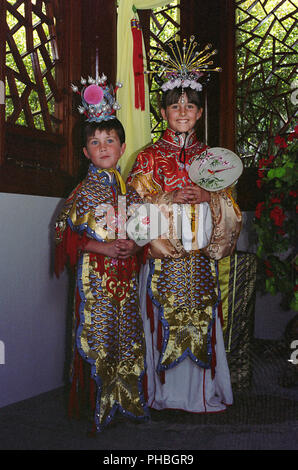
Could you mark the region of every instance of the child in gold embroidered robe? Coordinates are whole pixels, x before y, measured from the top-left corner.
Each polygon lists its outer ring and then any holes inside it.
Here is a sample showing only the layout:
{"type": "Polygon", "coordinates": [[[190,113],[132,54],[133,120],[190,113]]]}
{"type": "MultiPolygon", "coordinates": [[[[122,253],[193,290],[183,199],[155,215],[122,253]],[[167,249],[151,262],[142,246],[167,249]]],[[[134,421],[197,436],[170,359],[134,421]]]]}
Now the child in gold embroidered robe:
{"type": "Polygon", "coordinates": [[[126,211],[132,204],[139,204],[141,200],[137,193],[131,188],[126,191],[124,183],[116,169],[110,166],[109,161],[116,163],[120,157],[118,137],[110,130],[116,120],[112,120],[108,131],[104,130],[104,124],[98,130],[95,125],[87,144],[85,155],[91,160],[87,176],[68,198],[56,222],[56,272],[58,276],[68,261],[75,270],[75,304],[73,316],[73,355],[70,400],[70,411],[71,415],[80,409],[80,396],[84,395],[85,390],[90,388],[90,399],[94,421],[94,431],[101,431],[113,418],[117,411],[130,418],[143,419],[149,417],[143,394],[143,387],[145,348],[143,328],[139,305],[138,282],[139,270],[142,263],[142,252],[133,249],[134,242],[125,239],[125,223],[126,211]],[[86,384],[86,374],[90,374],[86,384]]]}
{"type": "MultiPolygon", "coordinates": [[[[148,253],[151,258],[141,270],[141,300],[147,349],[147,402],[150,407],[157,409],[172,408],[195,412],[214,412],[224,410],[233,400],[229,372],[223,343],[220,306],[220,296],[217,260],[229,255],[234,251],[241,227],[241,213],[231,194],[231,188],[217,192],[202,192],[205,198],[195,202],[208,201],[212,215],[213,229],[209,244],[202,250],[194,249],[187,252],[177,237],[165,239],[161,237],[151,242],[148,253]]],[[[168,205],[170,215],[174,203],[183,204],[195,201],[195,188],[188,174],[189,167],[195,157],[207,148],[199,142],[194,131],[194,125],[201,115],[200,107],[191,102],[191,94],[186,87],[177,99],[162,109],[164,118],[168,120],[168,128],[161,139],[144,150],[139,154],[127,182],[147,202],[168,205]],[[190,103],[195,109],[196,114],[190,115],[190,103]],[[183,103],[180,96],[184,96],[183,103]]],[[[194,204],[199,211],[200,204],[194,204]]]]}

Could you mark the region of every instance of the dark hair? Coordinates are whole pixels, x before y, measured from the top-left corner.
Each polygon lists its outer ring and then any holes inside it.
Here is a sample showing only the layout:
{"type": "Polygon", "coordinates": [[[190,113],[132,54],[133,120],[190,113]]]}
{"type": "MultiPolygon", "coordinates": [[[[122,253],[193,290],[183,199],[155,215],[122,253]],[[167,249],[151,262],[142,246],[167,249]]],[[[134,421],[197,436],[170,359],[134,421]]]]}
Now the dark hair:
{"type": "Polygon", "coordinates": [[[96,131],[96,130],[100,131],[108,131],[115,130],[119,138],[121,146],[125,141],[125,132],[122,123],[116,118],[105,121],[97,122],[86,122],[83,131],[83,145],[86,146],[89,137],[93,137],[96,131]]]}
{"type": "MultiPolygon", "coordinates": [[[[182,88],[180,86],[179,88],[175,88],[170,90],[168,90],[162,94],[161,107],[164,109],[173,104],[178,103],[182,93],[182,88]]],[[[194,104],[200,109],[202,106],[201,101],[201,97],[198,91],[195,90],[191,88],[187,87],[188,88],[183,89],[183,91],[187,96],[189,104],[190,103],[194,104]]]]}

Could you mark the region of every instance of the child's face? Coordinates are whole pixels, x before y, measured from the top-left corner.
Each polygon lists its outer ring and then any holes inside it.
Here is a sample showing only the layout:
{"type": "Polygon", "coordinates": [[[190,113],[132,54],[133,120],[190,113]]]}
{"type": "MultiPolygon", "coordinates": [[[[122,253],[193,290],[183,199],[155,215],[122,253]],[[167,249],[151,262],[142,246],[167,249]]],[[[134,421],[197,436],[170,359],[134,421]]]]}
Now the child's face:
{"type": "Polygon", "coordinates": [[[86,146],[83,149],[86,158],[90,159],[94,165],[98,168],[103,169],[116,168],[118,161],[124,152],[126,147],[125,143],[121,144],[118,136],[115,130],[113,129],[109,131],[104,130],[100,131],[97,129],[92,137],[88,138],[86,146]]]}
{"type": "Polygon", "coordinates": [[[202,112],[202,108],[199,109],[196,104],[190,103],[189,104],[187,95],[184,93],[180,98],[178,102],[168,106],[166,109],[161,109],[161,113],[163,118],[168,121],[168,126],[174,131],[183,133],[188,132],[193,129],[198,119],[200,119],[202,112]]]}

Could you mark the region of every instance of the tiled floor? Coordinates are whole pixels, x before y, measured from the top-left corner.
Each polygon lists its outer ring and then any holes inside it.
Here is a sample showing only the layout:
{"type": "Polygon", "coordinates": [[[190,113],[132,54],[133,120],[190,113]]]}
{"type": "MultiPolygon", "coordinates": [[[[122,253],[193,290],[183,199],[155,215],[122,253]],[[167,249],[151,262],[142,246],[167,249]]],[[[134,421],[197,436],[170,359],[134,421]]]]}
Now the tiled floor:
{"type": "Polygon", "coordinates": [[[66,399],[64,389],[58,389],[28,400],[5,407],[0,410],[0,449],[5,450],[115,450],[153,450],[157,451],[174,450],[298,450],[298,385],[286,389],[279,385],[279,378],[284,368],[284,359],[273,353],[260,357],[254,355],[254,374],[252,387],[249,391],[235,394],[235,402],[226,412],[212,415],[199,415],[176,411],[153,411],[150,422],[139,424],[126,421],[121,418],[103,432],[93,437],[89,436],[90,425],[85,421],[69,421],[66,414],[66,399]]]}

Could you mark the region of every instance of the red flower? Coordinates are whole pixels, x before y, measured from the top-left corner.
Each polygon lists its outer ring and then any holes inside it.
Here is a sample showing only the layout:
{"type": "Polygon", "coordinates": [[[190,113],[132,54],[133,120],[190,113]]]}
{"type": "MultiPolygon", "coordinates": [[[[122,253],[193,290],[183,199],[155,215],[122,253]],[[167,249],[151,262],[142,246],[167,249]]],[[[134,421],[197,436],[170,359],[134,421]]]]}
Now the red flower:
{"type": "Polygon", "coordinates": [[[284,138],[280,136],[276,136],[274,140],[274,143],[280,147],[281,148],[286,148],[287,146],[287,144],[284,138]]]}
{"type": "Polygon", "coordinates": [[[271,269],[272,267],[270,262],[266,260],[265,259],[264,263],[266,267],[265,270],[267,276],[269,277],[273,277],[274,275],[271,269]]]}
{"type": "Polygon", "coordinates": [[[261,213],[262,213],[264,209],[264,204],[266,203],[262,202],[259,202],[256,207],[255,214],[256,218],[260,219],[261,215],[261,213]]]}
{"type": "Polygon", "coordinates": [[[261,168],[265,166],[266,164],[266,160],[263,158],[259,160],[259,168],[261,168]]]}
{"type": "Polygon", "coordinates": [[[270,203],[270,205],[281,203],[281,199],[277,197],[273,198],[271,198],[270,203]]]}
{"type": "Polygon", "coordinates": [[[276,206],[271,210],[270,215],[270,217],[274,222],[275,225],[281,227],[283,224],[285,217],[286,217],[281,207],[277,206],[276,206]]]}
{"type": "Polygon", "coordinates": [[[280,236],[284,236],[286,232],[282,229],[281,228],[277,230],[277,234],[282,235],[280,236]]]}
{"type": "Polygon", "coordinates": [[[289,192],[289,195],[293,197],[293,198],[297,198],[298,196],[298,191],[292,190],[289,192]]]}
{"type": "Polygon", "coordinates": [[[262,184],[262,180],[256,180],[256,184],[259,189],[261,188],[262,184]]]}
{"type": "Polygon", "coordinates": [[[259,169],[258,172],[258,176],[259,178],[263,178],[264,176],[264,170],[259,169]]]}
{"type": "Polygon", "coordinates": [[[288,139],[291,143],[294,139],[295,138],[297,138],[298,136],[298,125],[296,125],[293,132],[289,135],[288,139]]]}

